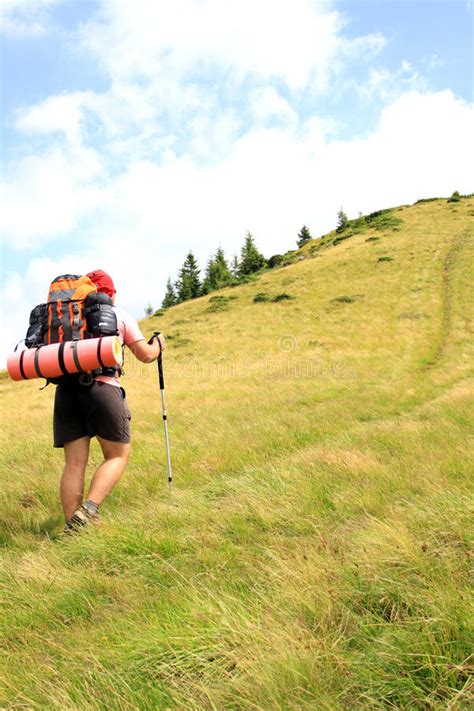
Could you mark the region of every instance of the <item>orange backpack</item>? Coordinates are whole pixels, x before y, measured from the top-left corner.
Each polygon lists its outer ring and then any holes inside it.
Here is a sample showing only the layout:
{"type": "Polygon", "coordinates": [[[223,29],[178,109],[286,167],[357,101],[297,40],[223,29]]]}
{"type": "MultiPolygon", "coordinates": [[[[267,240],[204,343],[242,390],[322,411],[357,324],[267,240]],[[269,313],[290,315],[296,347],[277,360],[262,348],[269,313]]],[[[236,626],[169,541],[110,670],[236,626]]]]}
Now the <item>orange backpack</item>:
{"type": "Polygon", "coordinates": [[[97,287],[89,277],[66,274],[58,277],[51,283],[46,306],[47,312],[47,326],[44,336],[44,343],[48,344],[74,340],[83,340],[86,336],[87,326],[84,311],[84,301],[89,294],[97,292],[97,287]]]}

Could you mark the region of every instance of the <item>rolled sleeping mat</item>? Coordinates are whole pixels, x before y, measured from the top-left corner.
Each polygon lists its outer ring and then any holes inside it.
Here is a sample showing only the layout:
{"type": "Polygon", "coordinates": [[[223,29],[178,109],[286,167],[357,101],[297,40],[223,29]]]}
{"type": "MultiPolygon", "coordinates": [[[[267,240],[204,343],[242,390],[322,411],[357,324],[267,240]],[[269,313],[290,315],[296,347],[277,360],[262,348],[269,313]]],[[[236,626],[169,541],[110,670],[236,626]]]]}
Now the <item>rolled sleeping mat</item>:
{"type": "Polygon", "coordinates": [[[98,338],[81,340],[40,346],[13,353],[7,358],[7,369],[10,376],[14,381],[37,378],[53,378],[66,374],[72,374],[90,371],[101,367],[122,365],[122,349],[120,341],[116,335],[98,338]]]}

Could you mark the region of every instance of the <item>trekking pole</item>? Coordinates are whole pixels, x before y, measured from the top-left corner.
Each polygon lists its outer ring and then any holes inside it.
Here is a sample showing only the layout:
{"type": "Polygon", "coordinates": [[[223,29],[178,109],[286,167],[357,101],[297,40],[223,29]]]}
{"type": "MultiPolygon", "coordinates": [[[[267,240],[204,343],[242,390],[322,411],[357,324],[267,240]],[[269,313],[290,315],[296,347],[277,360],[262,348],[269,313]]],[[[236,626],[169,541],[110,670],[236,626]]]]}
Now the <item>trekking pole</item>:
{"type": "MultiPolygon", "coordinates": [[[[160,353],[157,360],[157,364],[162,407],[163,418],[165,438],[166,453],[167,457],[168,481],[170,494],[172,494],[173,479],[172,474],[168,431],[167,416],[165,401],[164,390],[165,391],[162,359],[161,343],[160,345],[160,353]]],[[[154,335],[159,339],[160,332],[155,332],[154,335]]]]}

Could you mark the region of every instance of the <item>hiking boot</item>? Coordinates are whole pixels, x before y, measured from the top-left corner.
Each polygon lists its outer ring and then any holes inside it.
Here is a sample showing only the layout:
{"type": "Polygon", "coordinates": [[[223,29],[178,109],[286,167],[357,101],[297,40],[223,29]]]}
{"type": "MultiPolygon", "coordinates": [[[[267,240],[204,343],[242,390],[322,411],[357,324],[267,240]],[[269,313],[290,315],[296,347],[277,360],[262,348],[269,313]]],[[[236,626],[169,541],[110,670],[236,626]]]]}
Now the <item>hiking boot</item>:
{"type": "Polygon", "coordinates": [[[88,525],[91,523],[98,525],[99,521],[99,515],[93,512],[84,505],[80,506],[66,523],[64,530],[65,533],[70,533],[75,532],[88,525]]]}

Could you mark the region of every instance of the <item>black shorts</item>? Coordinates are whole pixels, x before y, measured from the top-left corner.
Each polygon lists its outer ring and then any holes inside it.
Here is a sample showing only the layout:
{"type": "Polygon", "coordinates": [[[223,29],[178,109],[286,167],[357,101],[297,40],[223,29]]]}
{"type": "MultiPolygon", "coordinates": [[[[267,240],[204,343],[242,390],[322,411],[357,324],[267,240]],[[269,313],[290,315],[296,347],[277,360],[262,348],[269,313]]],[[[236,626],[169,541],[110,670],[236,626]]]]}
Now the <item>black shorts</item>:
{"type": "Polygon", "coordinates": [[[86,387],[78,384],[66,386],[62,385],[57,386],[55,395],[53,424],[54,438],[54,447],[61,447],[66,443],[87,436],[92,437],[96,435],[110,441],[125,443],[130,443],[130,426],[131,414],[127,404],[125,389],[103,382],[95,381],[91,387],[86,387]]]}

